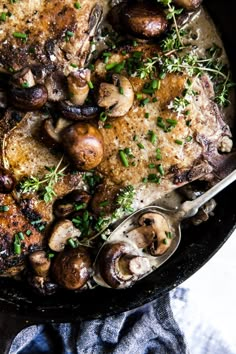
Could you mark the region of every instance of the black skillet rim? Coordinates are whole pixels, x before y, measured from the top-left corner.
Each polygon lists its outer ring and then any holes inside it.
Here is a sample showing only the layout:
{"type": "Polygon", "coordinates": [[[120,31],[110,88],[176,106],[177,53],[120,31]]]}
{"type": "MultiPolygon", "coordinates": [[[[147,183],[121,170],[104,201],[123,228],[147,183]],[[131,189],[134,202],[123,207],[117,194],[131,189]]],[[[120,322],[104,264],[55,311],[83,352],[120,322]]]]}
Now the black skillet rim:
{"type": "MultiPolygon", "coordinates": [[[[10,279],[0,279],[0,313],[4,313],[31,323],[54,322],[73,322],[82,319],[89,319],[102,317],[119,313],[124,311],[133,309],[151,301],[161,296],[180,284],[192,275],[206,263],[214,255],[230,236],[236,228],[236,211],[232,207],[236,193],[236,183],[229,187],[216,198],[218,203],[214,216],[207,223],[183,231],[183,239],[179,248],[172,258],[165,264],[156,271],[133,286],[132,288],[123,290],[114,290],[99,288],[89,292],[75,293],[62,292],[57,297],[44,298],[33,295],[27,287],[23,288],[22,285],[10,279]],[[187,237],[191,233],[191,238],[187,237]]],[[[223,39],[231,62],[236,58],[236,54],[233,49],[234,40],[230,24],[231,24],[235,16],[228,10],[224,17],[221,1],[207,0],[206,4],[210,11],[222,34],[223,39]],[[231,16],[231,21],[226,19],[231,16]]],[[[233,0],[230,0],[231,6],[234,9],[233,0]]]]}

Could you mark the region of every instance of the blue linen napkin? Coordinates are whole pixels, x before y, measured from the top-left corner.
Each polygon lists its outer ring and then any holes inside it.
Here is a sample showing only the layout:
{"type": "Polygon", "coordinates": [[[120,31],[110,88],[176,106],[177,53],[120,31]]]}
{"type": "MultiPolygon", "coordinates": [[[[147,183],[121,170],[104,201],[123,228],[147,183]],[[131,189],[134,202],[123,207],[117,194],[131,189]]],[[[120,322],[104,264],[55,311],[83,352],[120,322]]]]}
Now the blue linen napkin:
{"type": "Polygon", "coordinates": [[[183,335],[173,317],[169,294],[158,299],[137,309],[103,319],[99,319],[88,321],[83,321],[77,324],[54,324],[37,326],[33,326],[21,332],[14,341],[9,354],[38,354],[42,353],[71,354],[102,354],[106,353],[123,354],[183,354],[187,353],[186,347],[183,335]]]}

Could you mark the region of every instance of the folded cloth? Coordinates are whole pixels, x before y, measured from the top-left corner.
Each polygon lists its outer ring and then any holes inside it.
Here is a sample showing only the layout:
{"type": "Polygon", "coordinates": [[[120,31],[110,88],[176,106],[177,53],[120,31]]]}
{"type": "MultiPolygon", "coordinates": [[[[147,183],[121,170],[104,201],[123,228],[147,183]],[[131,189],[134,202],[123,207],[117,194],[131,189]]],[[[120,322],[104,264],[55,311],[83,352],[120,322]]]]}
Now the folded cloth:
{"type": "Polygon", "coordinates": [[[15,339],[10,350],[10,354],[32,354],[36,353],[77,354],[102,354],[106,353],[123,354],[184,354],[187,352],[183,335],[173,317],[172,310],[170,304],[170,296],[168,294],[152,302],[134,310],[102,319],[97,319],[89,321],[82,321],[76,324],[53,324],[49,325],[33,326],[21,332],[15,339]]]}

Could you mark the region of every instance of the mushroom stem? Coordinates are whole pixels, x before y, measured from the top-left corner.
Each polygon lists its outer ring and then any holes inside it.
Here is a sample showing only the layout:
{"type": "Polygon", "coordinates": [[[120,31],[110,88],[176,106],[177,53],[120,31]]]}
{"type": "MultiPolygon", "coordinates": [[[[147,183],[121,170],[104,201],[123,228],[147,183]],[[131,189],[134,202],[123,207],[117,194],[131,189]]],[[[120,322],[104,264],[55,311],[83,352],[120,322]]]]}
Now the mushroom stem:
{"type": "Polygon", "coordinates": [[[133,104],[134,100],[134,93],[133,88],[129,80],[125,76],[117,74],[112,75],[113,84],[105,83],[101,83],[100,85],[97,103],[101,107],[105,108],[107,116],[115,118],[116,117],[124,116],[129,111],[133,104]]]}
{"type": "Polygon", "coordinates": [[[71,72],[67,79],[69,91],[71,95],[71,102],[76,105],[81,106],[84,104],[89,92],[89,88],[88,83],[90,81],[91,75],[91,71],[88,69],[82,69],[75,72],[71,72]]]}

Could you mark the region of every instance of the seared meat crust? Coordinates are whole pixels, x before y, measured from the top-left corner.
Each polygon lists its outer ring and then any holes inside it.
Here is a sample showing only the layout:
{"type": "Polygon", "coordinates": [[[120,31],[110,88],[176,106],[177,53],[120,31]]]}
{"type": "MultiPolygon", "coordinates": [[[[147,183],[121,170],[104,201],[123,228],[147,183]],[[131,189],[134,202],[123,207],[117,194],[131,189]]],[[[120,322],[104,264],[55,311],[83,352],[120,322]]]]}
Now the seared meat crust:
{"type": "MultiPolygon", "coordinates": [[[[30,251],[32,252],[34,248],[39,250],[42,246],[43,240],[41,233],[35,228],[40,224],[35,224],[35,227],[31,224],[23,214],[21,209],[17,206],[14,200],[11,195],[6,195],[0,194],[0,203],[1,207],[6,206],[8,210],[4,211],[0,211],[0,273],[5,275],[11,276],[19,272],[24,264],[24,256],[30,251]],[[22,232],[24,236],[24,240],[21,241],[21,255],[19,256],[14,254],[14,245],[15,236],[20,232],[22,232]],[[29,235],[27,236],[26,231],[29,235]]],[[[38,220],[38,216],[36,213],[35,216],[38,220]]]]}
{"type": "MultiPolygon", "coordinates": [[[[126,115],[112,121],[110,129],[100,129],[103,135],[105,147],[105,156],[102,162],[98,167],[99,172],[106,176],[107,184],[114,184],[120,186],[131,184],[138,190],[139,200],[145,200],[145,204],[151,203],[181,185],[204,176],[212,171],[211,162],[211,156],[216,157],[223,138],[227,137],[230,139],[231,135],[228,125],[223,121],[221,112],[214,102],[214,91],[212,83],[207,75],[199,78],[191,78],[178,74],[168,74],[161,82],[161,86],[152,96],[143,94],[142,99],[148,98],[148,102],[144,105],[136,98],[132,108],[126,115]],[[173,100],[177,97],[181,97],[186,86],[187,80],[193,81],[192,90],[196,93],[188,97],[189,103],[186,108],[187,115],[173,111],[173,100]],[[119,156],[119,150],[130,149],[132,156],[129,160],[129,167],[124,167],[119,156]],[[160,184],[154,183],[142,183],[151,173],[161,176],[160,184]],[[157,167],[160,163],[164,172],[163,176],[159,174],[157,167]],[[168,124],[168,120],[177,121],[172,127],[168,124]],[[156,137],[155,142],[151,141],[151,136],[154,132],[156,137]],[[170,127],[169,131],[161,127],[162,124],[170,127]],[[162,156],[160,160],[156,159],[158,154],[162,156]],[[150,165],[155,166],[150,169],[150,165]]],[[[144,45],[130,49],[127,55],[122,54],[122,49],[110,56],[107,64],[102,61],[97,61],[95,68],[95,76],[98,81],[102,82],[106,81],[106,65],[112,63],[119,63],[131,57],[134,52],[141,52],[150,57],[154,56],[159,50],[156,46],[144,45]]],[[[151,79],[141,79],[135,75],[129,76],[125,70],[121,73],[128,77],[133,87],[136,96],[142,92],[145,83],[151,79]]]]}
{"type": "Polygon", "coordinates": [[[50,71],[60,69],[65,73],[71,72],[71,64],[82,67],[87,57],[89,51],[90,45],[89,41],[93,35],[97,24],[100,20],[102,15],[102,7],[94,0],[80,0],[81,7],[77,9],[75,5],[75,1],[67,0],[62,1],[30,0],[22,0],[17,3],[3,0],[0,5],[0,13],[6,12],[6,21],[1,21],[0,26],[0,70],[18,70],[26,66],[41,65],[44,71],[50,71]]]}

